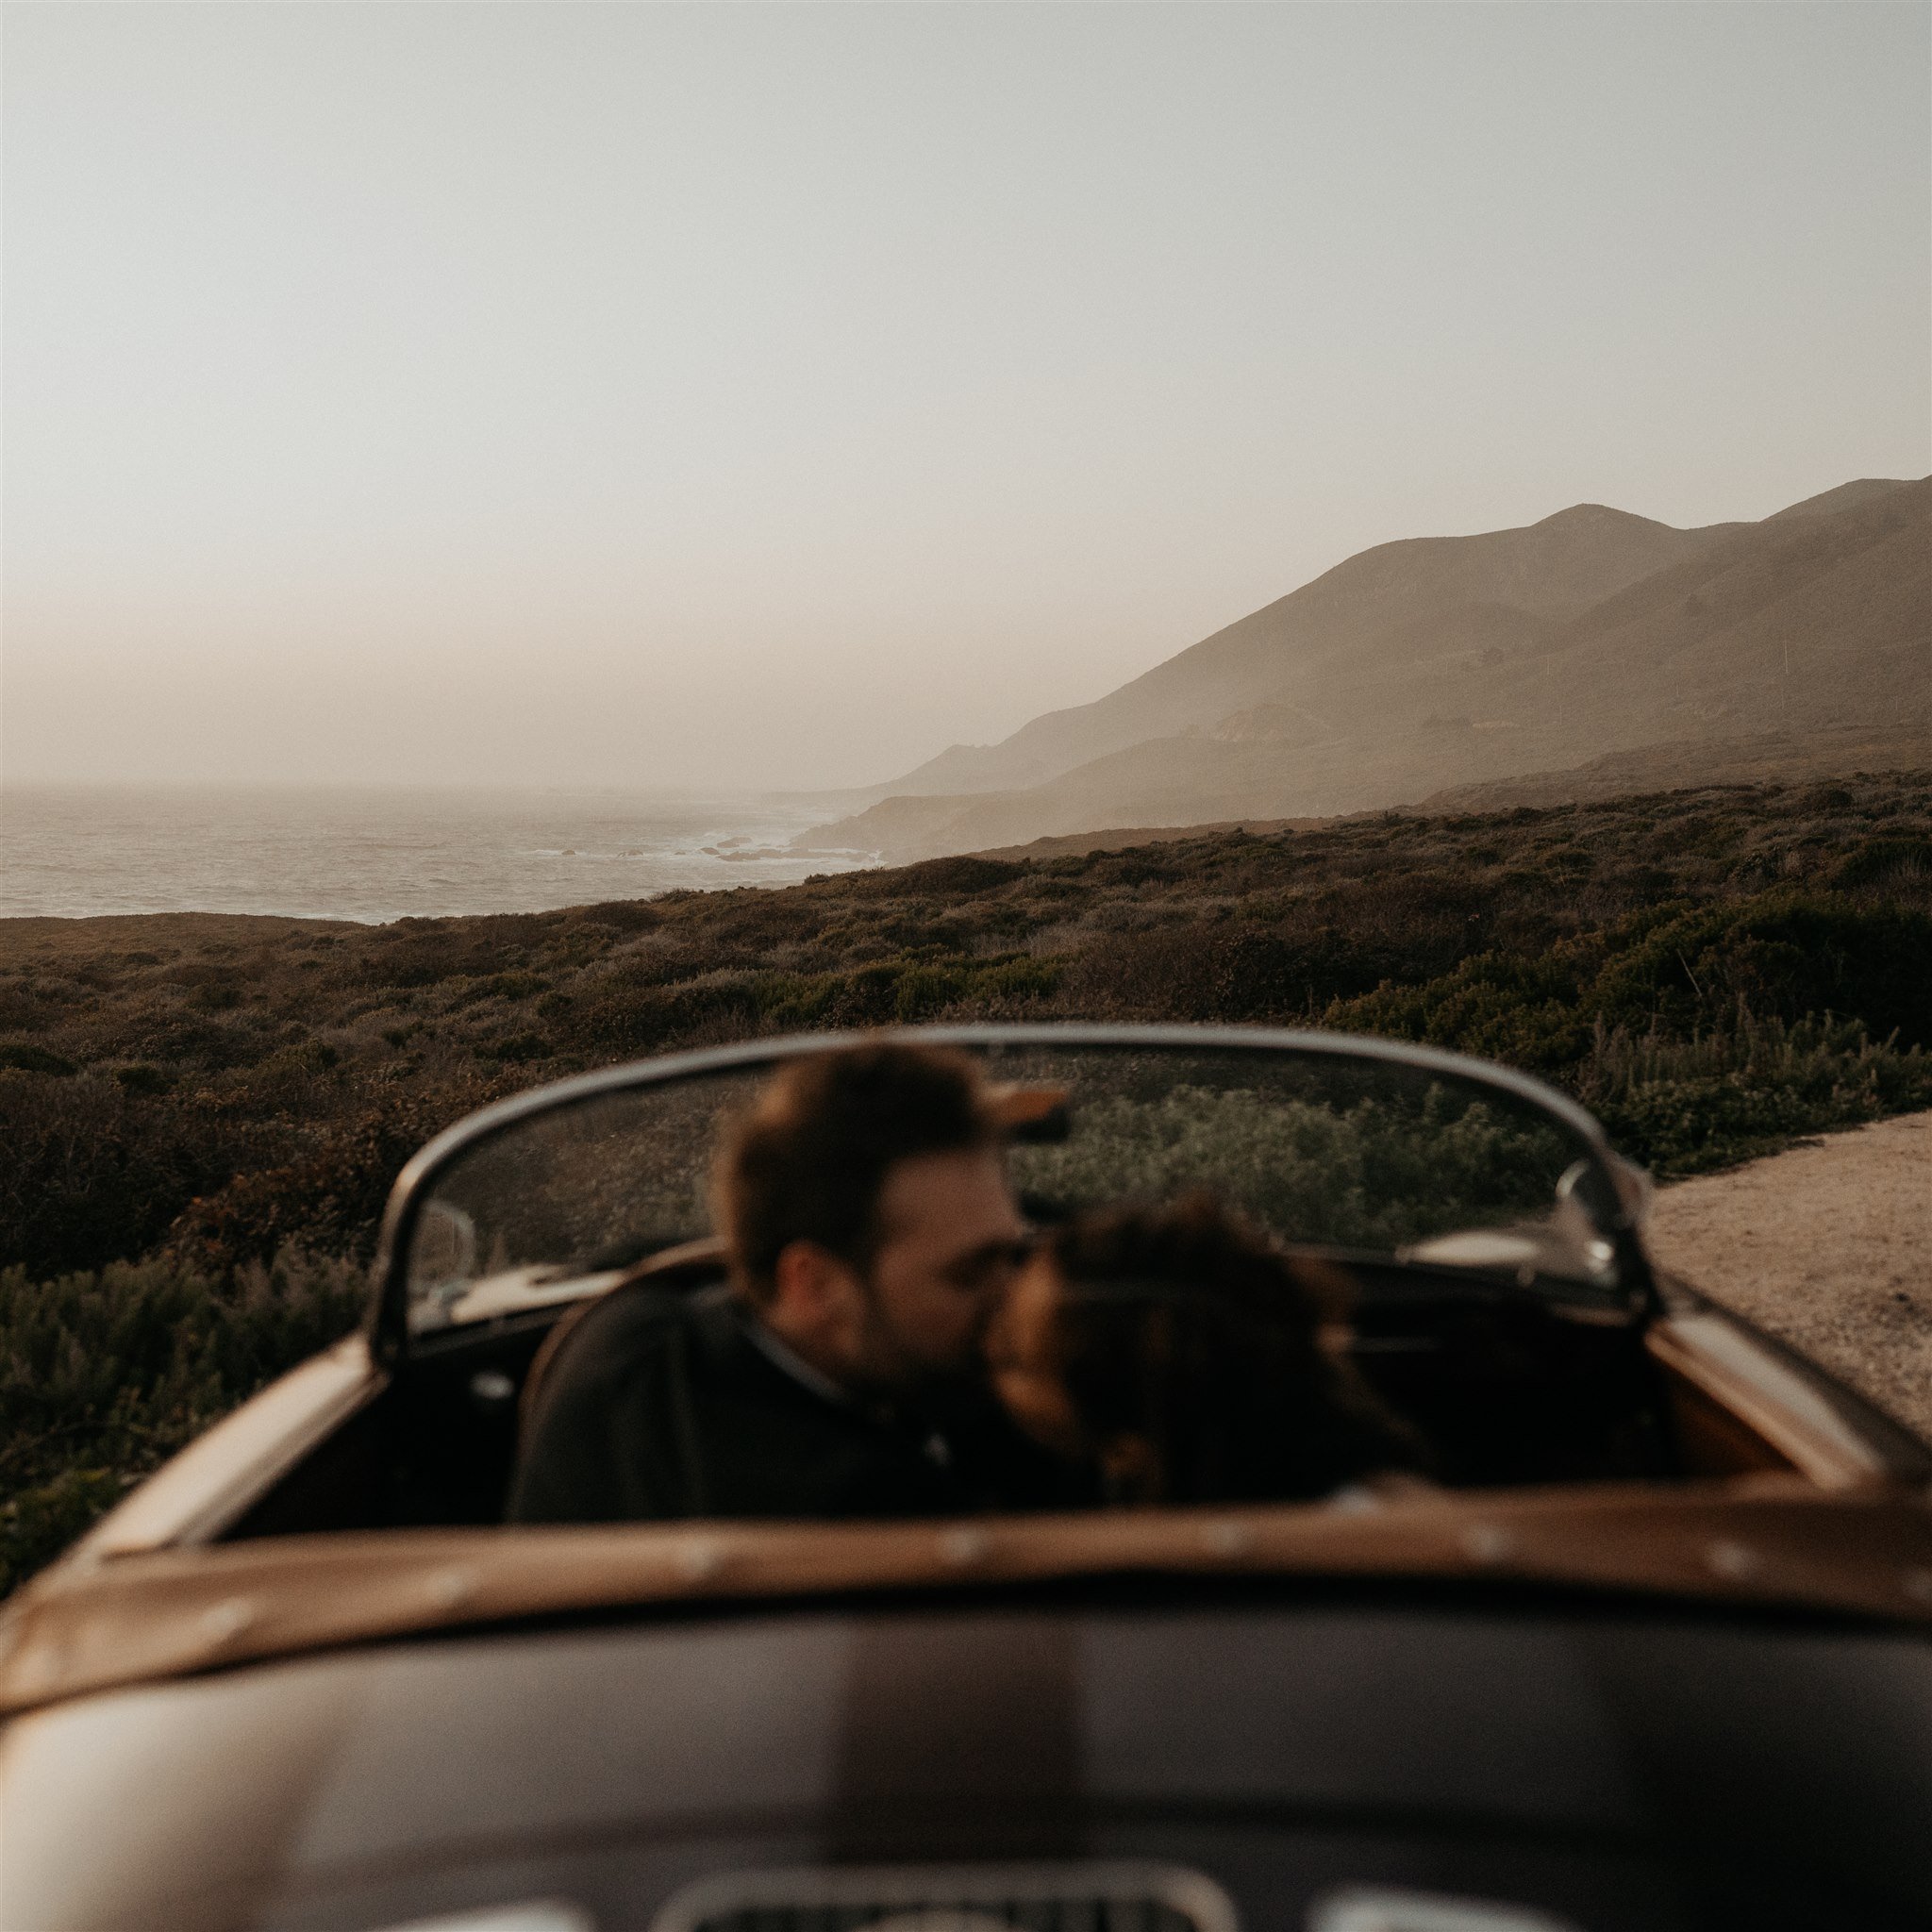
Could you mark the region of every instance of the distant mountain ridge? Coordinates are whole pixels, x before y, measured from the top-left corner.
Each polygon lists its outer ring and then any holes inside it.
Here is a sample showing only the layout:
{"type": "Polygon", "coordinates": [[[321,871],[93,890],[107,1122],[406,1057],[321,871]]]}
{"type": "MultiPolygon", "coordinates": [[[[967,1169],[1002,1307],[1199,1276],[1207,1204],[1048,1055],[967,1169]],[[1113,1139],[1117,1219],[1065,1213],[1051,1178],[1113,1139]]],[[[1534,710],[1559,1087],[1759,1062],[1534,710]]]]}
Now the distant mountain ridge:
{"type": "Polygon", "coordinates": [[[1465,538],[1403,539],[1358,553],[1300,589],[1204,640],[1091,705],[1044,714],[996,746],[953,748],[886,788],[892,793],[994,789],[1042,781],[1089,759],[1190,724],[1206,726],[1242,706],[1278,699],[1270,685],[1308,673],[1341,654],[1366,649],[1377,657],[1407,658],[1414,632],[1444,625],[1478,631],[1489,618],[1518,633],[1525,622],[1535,629],[1588,607],[1694,549],[1715,531],[1684,531],[1601,506],[1580,505],[1526,527],[1465,538]]]}
{"type": "Polygon", "coordinates": [[[1932,731],[1932,480],[1849,482],[1760,521],[1683,530],[1599,505],[1578,505],[1526,527],[1468,537],[1404,540],[1369,549],[1090,705],[1045,714],[992,747],[956,746],[894,783],[871,808],[806,835],[801,842],[879,850],[889,859],[984,848],[1109,826],[1325,814],[1416,801],[1435,791],[1550,770],[1649,745],[1770,732],[1791,739],[1857,724],[1932,731]]]}

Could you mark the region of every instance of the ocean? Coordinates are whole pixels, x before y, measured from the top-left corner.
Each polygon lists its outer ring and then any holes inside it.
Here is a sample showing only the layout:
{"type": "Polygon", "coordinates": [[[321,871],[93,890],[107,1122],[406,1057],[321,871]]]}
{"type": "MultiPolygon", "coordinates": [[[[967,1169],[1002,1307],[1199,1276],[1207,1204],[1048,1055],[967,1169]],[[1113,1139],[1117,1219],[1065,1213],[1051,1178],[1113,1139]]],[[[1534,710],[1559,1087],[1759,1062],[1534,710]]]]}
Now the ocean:
{"type": "Polygon", "coordinates": [[[381,790],[19,787],[0,791],[0,917],[210,911],[291,915],[379,923],[405,917],[536,910],[690,889],[779,885],[871,862],[867,854],[792,853],[788,841],[812,825],[841,815],[841,807],[741,795],[697,798],[550,790],[525,792],[381,790]]]}

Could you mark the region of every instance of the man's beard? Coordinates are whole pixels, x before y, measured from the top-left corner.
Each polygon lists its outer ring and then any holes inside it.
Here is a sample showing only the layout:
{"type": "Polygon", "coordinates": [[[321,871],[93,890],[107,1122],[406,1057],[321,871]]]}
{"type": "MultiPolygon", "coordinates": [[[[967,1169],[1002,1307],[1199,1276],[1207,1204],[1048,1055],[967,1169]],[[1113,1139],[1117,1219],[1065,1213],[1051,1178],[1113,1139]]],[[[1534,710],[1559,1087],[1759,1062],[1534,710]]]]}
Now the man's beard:
{"type": "Polygon", "coordinates": [[[890,1408],[914,1405],[923,1411],[937,1407],[974,1406],[992,1398],[992,1384],[983,1344],[992,1311],[976,1324],[958,1362],[936,1364],[922,1359],[905,1344],[869,1274],[860,1278],[865,1312],[865,1360],[858,1366],[856,1393],[890,1408]]]}

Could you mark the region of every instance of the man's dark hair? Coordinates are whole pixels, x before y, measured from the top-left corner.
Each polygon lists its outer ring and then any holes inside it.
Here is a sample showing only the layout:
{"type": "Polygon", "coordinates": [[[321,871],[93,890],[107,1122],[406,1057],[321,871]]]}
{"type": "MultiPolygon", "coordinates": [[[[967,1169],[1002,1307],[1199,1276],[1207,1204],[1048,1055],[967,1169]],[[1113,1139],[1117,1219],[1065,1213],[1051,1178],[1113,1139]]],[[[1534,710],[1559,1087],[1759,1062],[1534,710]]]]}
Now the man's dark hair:
{"type": "Polygon", "coordinates": [[[810,1240],[862,1274],[869,1268],[878,1244],[877,1202],[891,1167],[920,1155],[974,1151],[998,1145],[1000,1132],[975,1065],[963,1053],[882,1041],[791,1062],[776,1074],[722,1146],[714,1176],[717,1219],[742,1287],[757,1300],[770,1296],[779,1254],[792,1240],[810,1240]]]}

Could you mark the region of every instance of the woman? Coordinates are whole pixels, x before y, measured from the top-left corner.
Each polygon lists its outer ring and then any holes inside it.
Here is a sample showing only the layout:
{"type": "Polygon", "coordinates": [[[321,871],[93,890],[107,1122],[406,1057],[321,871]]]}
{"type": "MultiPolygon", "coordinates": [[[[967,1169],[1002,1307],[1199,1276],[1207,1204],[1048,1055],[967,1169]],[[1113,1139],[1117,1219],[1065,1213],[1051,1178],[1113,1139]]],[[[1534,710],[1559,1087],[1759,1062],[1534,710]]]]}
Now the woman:
{"type": "Polygon", "coordinates": [[[1368,1478],[1418,1470],[1421,1447],[1324,1342],[1322,1331],[1344,1305],[1348,1284],[1331,1265],[1279,1255],[1258,1232],[1203,1192],[1163,1208],[1124,1207],[1080,1217],[1048,1232],[1015,1282],[989,1338],[989,1358],[999,1395],[1020,1425],[1059,1455],[1095,1468],[1108,1501],[1131,1505],[1319,1498],[1368,1478]]]}

